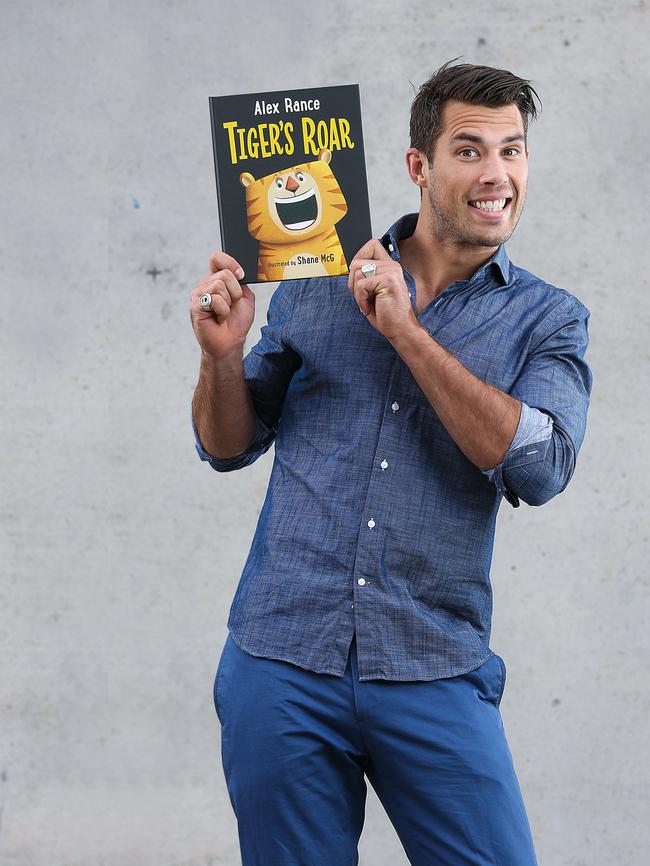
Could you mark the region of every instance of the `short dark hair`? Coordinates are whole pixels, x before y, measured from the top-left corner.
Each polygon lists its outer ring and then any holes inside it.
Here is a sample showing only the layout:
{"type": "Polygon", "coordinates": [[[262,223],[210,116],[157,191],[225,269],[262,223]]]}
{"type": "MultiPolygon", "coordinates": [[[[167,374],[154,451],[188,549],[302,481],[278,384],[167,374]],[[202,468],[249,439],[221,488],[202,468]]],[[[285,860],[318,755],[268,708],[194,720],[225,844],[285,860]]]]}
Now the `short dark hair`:
{"type": "Polygon", "coordinates": [[[410,132],[411,146],[423,152],[431,165],[436,143],[442,132],[441,118],[445,101],[457,100],[470,104],[491,107],[500,107],[515,103],[519,109],[522,117],[526,149],[529,118],[536,119],[537,115],[533,95],[537,97],[541,108],[541,101],[538,94],[526,79],[519,78],[509,71],[486,66],[469,64],[450,66],[458,57],[447,62],[432,74],[428,80],[421,85],[411,105],[410,120],[410,132]]]}

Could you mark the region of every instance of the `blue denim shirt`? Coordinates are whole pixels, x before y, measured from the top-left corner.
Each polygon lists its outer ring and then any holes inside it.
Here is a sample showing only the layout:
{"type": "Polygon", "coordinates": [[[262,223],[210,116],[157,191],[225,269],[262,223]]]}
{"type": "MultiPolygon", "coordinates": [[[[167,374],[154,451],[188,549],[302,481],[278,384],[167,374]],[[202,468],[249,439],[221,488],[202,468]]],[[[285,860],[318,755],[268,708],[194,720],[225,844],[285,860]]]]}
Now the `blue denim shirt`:
{"type": "MultiPolygon", "coordinates": [[[[205,453],[192,417],[198,455],[220,473],[248,466],[275,444],[275,456],[264,503],[230,611],[227,625],[237,645],[250,654],[284,660],[314,671],[343,676],[352,635],[356,635],[360,679],[419,680],[454,676],[478,667],[494,653],[489,647],[492,607],[490,572],[497,512],[503,496],[512,506],[544,504],[567,488],[585,433],[592,378],[585,356],[590,311],[573,295],[512,264],[502,246],[467,280],[455,281],[416,315],[422,327],[479,378],[522,401],[521,418],[512,443],[501,464],[483,472],[461,452],[392,344],[368,322],[349,291],[346,276],[282,281],[271,297],[260,340],[244,357],[244,371],[258,418],[254,441],[246,451],[232,458],[217,458],[205,453]]],[[[401,217],[380,240],[395,261],[399,261],[398,241],[415,231],[416,213],[401,217]]],[[[416,285],[410,273],[403,271],[416,310],[416,285]]]]}

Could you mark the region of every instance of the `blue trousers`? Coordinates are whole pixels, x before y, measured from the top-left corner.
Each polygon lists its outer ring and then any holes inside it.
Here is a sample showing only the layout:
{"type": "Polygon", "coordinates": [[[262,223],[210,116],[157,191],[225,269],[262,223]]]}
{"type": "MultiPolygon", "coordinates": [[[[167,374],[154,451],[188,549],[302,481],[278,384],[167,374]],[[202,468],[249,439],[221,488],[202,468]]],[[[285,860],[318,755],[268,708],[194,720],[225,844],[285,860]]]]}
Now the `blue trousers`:
{"type": "Polygon", "coordinates": [[[358,843],[364,823],[367,777],[392,822],[412,866],[537,866],[530,828],[499,710],[507,673],[502,658],[495,654],[478,668],[459,676],[428,681],[359,681],[354,638],[344,677],[316,673],[284,661],[253,656],[242,650],[228,633],[214,680],[214,702],[221,729],[222,762],[231,803],[237,819],[242,866],[358,866],[358,843]]]}

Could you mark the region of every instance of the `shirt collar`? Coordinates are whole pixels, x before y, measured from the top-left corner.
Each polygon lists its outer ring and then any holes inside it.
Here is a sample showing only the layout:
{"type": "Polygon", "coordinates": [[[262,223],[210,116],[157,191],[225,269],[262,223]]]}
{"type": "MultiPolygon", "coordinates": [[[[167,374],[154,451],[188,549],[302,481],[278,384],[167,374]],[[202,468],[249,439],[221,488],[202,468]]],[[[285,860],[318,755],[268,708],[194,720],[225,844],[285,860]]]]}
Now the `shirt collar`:
{"type": "MultiPolygon", "coordinates": [[[[394,260],[400,261],[398,241],[413,234],[418,220],[418,213],[409,213],[399,218],[380,239],[382,244],[394,260]]],[[[468,282],[472,282],[484,275],[500,274],[504,285],[508,283],[510,278],[510,262],[505,250],[505,246],[502,242],[491,257],[478,268],[468,282]]]]}

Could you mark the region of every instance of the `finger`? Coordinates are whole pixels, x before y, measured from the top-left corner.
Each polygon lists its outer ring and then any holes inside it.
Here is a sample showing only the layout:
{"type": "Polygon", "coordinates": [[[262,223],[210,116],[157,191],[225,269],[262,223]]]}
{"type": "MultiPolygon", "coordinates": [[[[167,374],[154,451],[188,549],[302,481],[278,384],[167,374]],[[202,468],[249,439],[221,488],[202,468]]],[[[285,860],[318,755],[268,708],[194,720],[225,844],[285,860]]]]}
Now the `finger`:
{"type": "Polygon", "coordinates": [[[231,256],[224,252],[219,250],[214,250],[211,254],[209,264],[210,273],[214,273],[223,269],[229,269],[239,279],[243,279],[244,273],[238,261],[231,256]]]}
{"type": "MultiPolygon", "coordinates": [[[[189,295],[190,300],[193,300],[206,292],[214,292],[218,291],[226,297],[230,297],[233,301],[238,300],[247,293],[243,290],[248,288],[245,283],[240,283],[231,271],[226,269],[201,279],[189,295]]],[[[248,295],[253,294],[248,289],[248,295]]]]}
{"type": "Polygon", "coordinates": [[[209,285],[222,287],[224,291],[228,293],[232,301],[236,301],[243,297],[243,291],[240,283],[231,270],[227,269],[223,269],[218,271],[214,274],[208,280],[209,285]]]}
{"type": "Polygon", "coordinates": [[[213,307],[214,305],[214,300],[221,296],[215,293],[211,293],[207,287],[200,292],[192,293],[190,306],[189,309],[191,315],[197,314],[199,318],[203,318],[214,315],[213,307]],[[205,294],[209,294],[211,299],[210,307],[208,308],[202,306],[199,302],[200,297],[205,294]]]}
{"type": "Polygon", "coordinates": [[[372,238],[366,242],[356,254],[354,258],[365,258],[365,259],[378,261],[385,260],[391,260],[391,257],[377,238],[372,238]]]}
{"type": "Polygon", "coordinates": [[[354,275],[361,265],[375,259],[379,259],[383,258],[377,250],[376,247],[377,244],[383,249],[380,242],[375,238],[371,238],[358,250],[350,263],[349,272],[348,287],[352,288],[354,281],[354,275]]]}
{"type": "MultiPolygon", "coordinates": [[[[227,289],[222,281],[218,280],[215,284],[209,286],[206,291],[211,295],[213,301],[220,297],[225,302],[229,312],[232,305],[233,301],[227,289]]],[[[214,304],[212,304],[213,310],[214,308],[214,304]]]]}
{"type": "Polygon", "coordinates": [[[205,277],[200,280],[197,284],[195,288],[190,292],[189,296],[190,300],[193,300],[209,290],[210,286],[210,277],[205,277]]]}
{"type": "Polygon", "coordinates": [[[361,268],[367,264],[374,264],[376,268],[373,276],[379,275],[383,270],[382,263],[369,259],[364,259],[357,256],[352,261],[350,264],[348,280],[348,286],[352,291],[358,280],[367,279],[366,275],[362,273],[361,268]]]}
{"type": "Polygon", "coordinates": [[[377,277],[385,273],[385,266],[380,262],[360,258],[351,262],[348,286],[353,293],[358,282],[377,277]],[[367,264],[375,264],[375,273],[367,275],[362,272],[362,267],[367,264]]]}
{"type": "Polygon", "coordinates": [[[227,305],[229,310],[233,301],[230,294],[223,281],[210,278],[203,278],[197,285],[190,294],[190,310],[212,314],[215,303],[211,303],[211,309],[204,309],[199,303],[200,297],[204,294],[209,294],[213,302],[216,298],[221,297],[227,305]]]}
{"type": "Polygon", "coordinates": [[[362,313],[367,316],[373,311],[373,297],[379,285],[380,281],[375,277],[367,277],[359,280],[354,288],[353,295],[362,313]]]}
{"type": "Polygon", "coordinates": [[[213,293],[211,295],[211,301],[210,310],[204,310],[200,307],[201,311],[214,314],[215,317],[218,323],[222,323],[229,314],[230,312],[230,304],[221,294],[213,293]]]}

